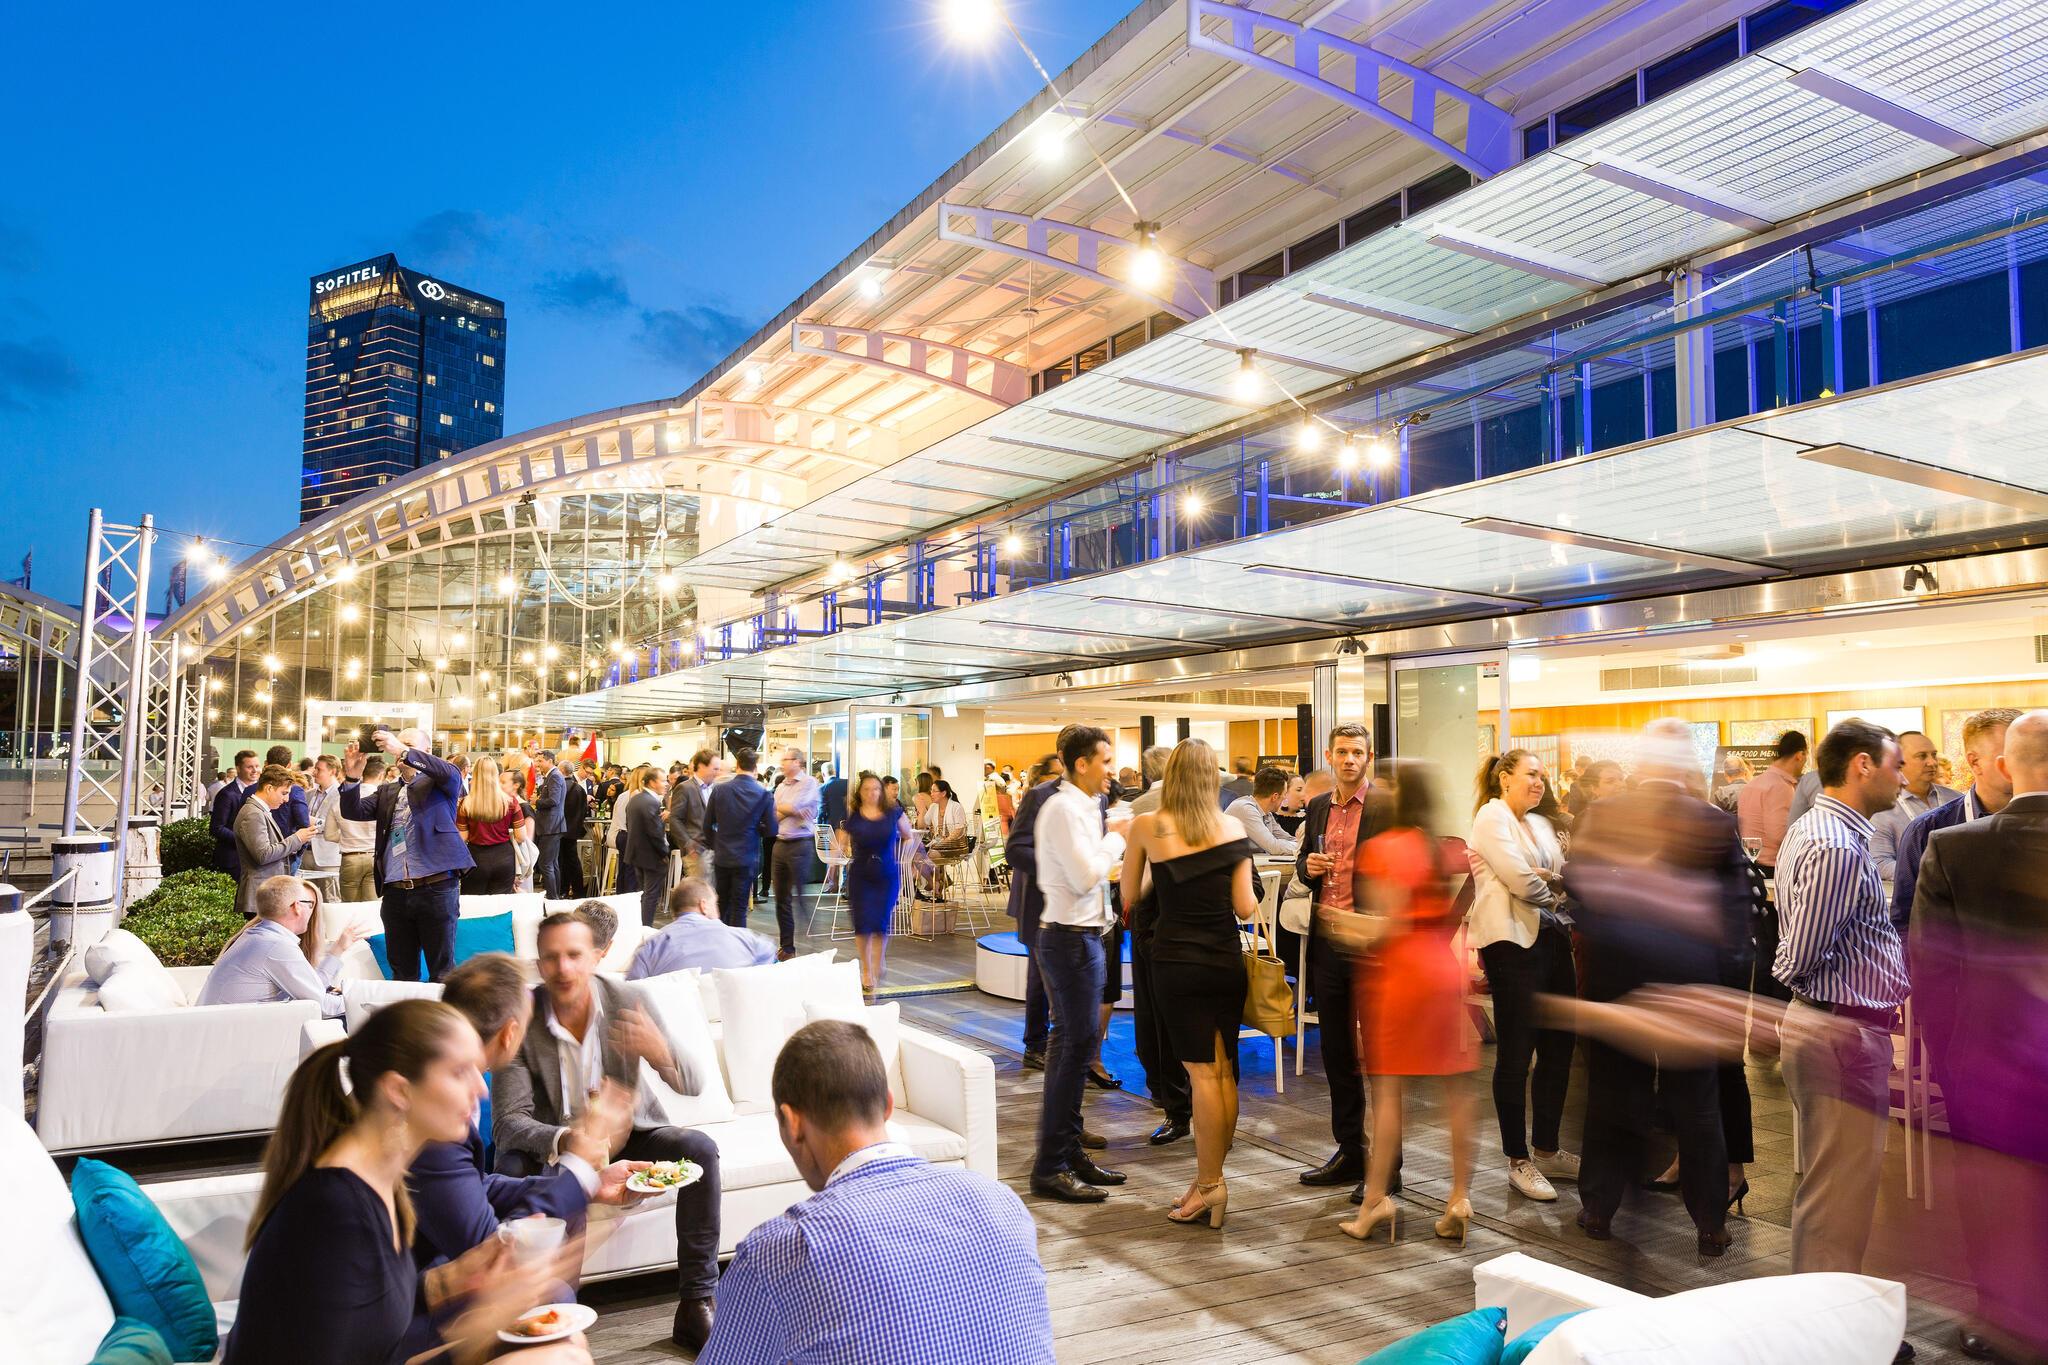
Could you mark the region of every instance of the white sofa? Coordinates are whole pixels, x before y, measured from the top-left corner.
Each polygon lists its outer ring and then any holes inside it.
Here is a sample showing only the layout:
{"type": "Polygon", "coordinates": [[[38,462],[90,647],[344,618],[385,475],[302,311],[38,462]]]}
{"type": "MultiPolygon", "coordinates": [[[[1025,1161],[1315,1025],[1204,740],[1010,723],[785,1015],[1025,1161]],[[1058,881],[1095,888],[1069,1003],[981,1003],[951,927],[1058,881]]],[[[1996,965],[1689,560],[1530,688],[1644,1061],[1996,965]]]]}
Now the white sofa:
{"type": "MultiPolygon", "coordinates": [[[[301,1028],[320,1014],[312,1002],[195,1007],[208,967],[143,969],[151,989],[127,993],[115,1007],[101,997],[99,963],[120,953],[95,945],[71,968],[51,1004],[40,1076],[37,1130],[51,1152],[70,1153],[258,1135],[271,1131],[286,1083],[299,1058],[301,1028]]],[[[539,895],[464,897],[459,914],[467,918],[511,912],[515,956],[532,963],[538,924],[545,913],[582,902],[547,902],[539,895]]],[[[623,973],[648,931],[639,924],[638,897],[630,895],[602,898],[620,914],[619,930],[601,969],[623,973]]],[[[378,901],[323,906],[321,933],[329,941],[350,923],[381,934],[378,901]]],[[[341,977],[345,995],[353,982],[383,980],[367,943],[357,943],[345,957],[341,977]]]]}
{"type": "Polygon", "coordinates": [[[1650,1297],[1516,1251],[1474,1265],[1474,1308],[1504,1308],[1508,1341],[1555,1315],[1591,1310],[1559,1327],[1529,1355],[1529,1365],[1693,1365],[1738,1360],[1763,1365],[1886,1365],[1904,1337],[1907,1297],[1903,1284],[1868,1276],[1837,1273],[1774,1275],[1726,1282],[1660,1298],[1650,1297]]]}

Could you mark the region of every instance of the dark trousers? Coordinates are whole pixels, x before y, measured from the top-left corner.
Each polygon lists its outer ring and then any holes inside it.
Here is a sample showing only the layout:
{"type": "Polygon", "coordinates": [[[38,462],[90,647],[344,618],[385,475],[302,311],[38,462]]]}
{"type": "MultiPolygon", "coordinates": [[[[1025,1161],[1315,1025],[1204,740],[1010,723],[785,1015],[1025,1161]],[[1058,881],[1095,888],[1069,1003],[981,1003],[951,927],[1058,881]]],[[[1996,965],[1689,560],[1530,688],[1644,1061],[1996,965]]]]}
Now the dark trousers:
{"type": "Polygon", "coordinates": [[[1148,1093],[1160,1105],[1169,1121],[1183,1125],[1191,1122],[1192,1104],[1190,1081],[1185,1067],[1175,1058],[1167,1034],[1152,962],[1153,946],[1149,939],[1141,943],[1134,933],[1132,940],[1132,978],[1135,1050],[1145,1074],[1148,1093]]]}
{"type": "Polygon", "coordinates": [[[771,857],[771,870],[780,946],[785,951],[794,952],[795,913],[810,873],[814,852],[813,842],[809,837],[776,839],[771,857]]]}
{"type": "Polygon", "coordinates": [[[558,857],[558,885],[564,898],[582,899],[587,893],[580,853],[581,836],[564,836],[560,841],[558,857]]]}
{"type": "Polygon", "coordinates": [[[1082,1111],[1086,1074],[1095,1056],[1104,968],[1102,937],[1096,931],[1078,932],[1040,924],[1032,958],[1043,979],[1054,1023],[1047,1059],[1034,1176],[1051,1176],[1066,1168],[1081,1151],[1082,1111]]]}
{"type": "Polygon", "coordinates": [[[1353,962],[1336,948],[1327,936],[1311,932],[1309,949],[1310,982],[1318,1013],[1320,1050],[1330,1092],[1332,1133],[1339,1150],[1362,1155],[1367,1146],[1365,1089],[1357,1049],[1353,962]]]}
{"type": "MultiPolygon", "coordinates": [[[[1572,997],[1576,984],[1571,945],[1565,930],[1545,924],[1533,945],[1525,949],[1505,940],[1483,946],[1480,955],[1494,1005],[1497,1051],[1492,1090],[1505,1154],[1511,1159],[1529,1157],[1531,1144],[1540,1151],[1555,1151],[1569,1082],[1574,1041],[1571,1034],[1536,1026],[1534,998],[1540,992],[1572,997]],[[1524,1096],[1533,1094],[1533,1119],[1524,1096]]],[[[1323,1031],[1327,1048],[1328,1025],[1323,1031]]]]}
{"type": "Polygon", "coordinates": [[[1025,1003],[1024,1048],[1026,1052],[1045,1053],[1050,1027],[1050,1008],[1045,986],[1035,963],[1035,940],[1021,932],[1019,936],[1024,942],[1027,950],[1027,979],[1025,1003]]]}
{"type": "Polygon", "coordinates": [[[452,970],[455,930],[462,884],[453,874],[431,884],[406,890],[388,883],[383,893],[381,914],[386,940],[386,953],[394,981],[420,981],[420,959],[424,955],[427,981],[439,982],[452,970]]]}
{"type": "MultiPolygon", "coordinates": [[[[720,1230],[721,1171],[716,1141],[696,1130],[682,1127],[635,1128],[615,1158],[621,1160],[671,1161],[688,1159],[702,1168],[702,1179],[677,1191],[676,1217],[679,1297],[685,1300],[713,1298],[718,1277],[717,1255],[720,1230]]],[[[546,1168],[529,1154],[497,1149],[495,1167],[498,1173],[516,1177],[532,1176],[546,1168]]]]}
{"type": "Polygon", "coordinates": [[[641,919],[644,926],[651,928],[666,896],[665,869],[638,868],[641,919]]]}
{"type": "Polygon", "coordinates": [[[734,859],[721,859],[714,864],[713,875],[721,922],[734,927],[746,927],[751,906],[751,892],[756,876],[756,867],[751,863],[741,863],[734,859]]]}
{"type": "Polygon", "coordinates": [[[538,834],[536,838],[537,859],[536,869],[540,876],[546,897],[557,900],[561,897],[561,883],[559,861],[563,838],[560,834],[538,834]]]}
{"type": "Polygon", "coordinates": [[[1589,1220],[1610,1221],[1628,1191],[1646,1177],[1644,1162],[1657,1108],[1662,1107],[1673,1125],[1679,1148],[1681,1192],[1694,1225],[1702,1232],[1719,1232],[1725,1225],[1728,1157],[1721,1126],[1715,1069],[1662,1070],[1602,1043],[1588,1041],[1585,1129],[1579,1183],[1582,1206],[1589,1220]]]}
{"type": "Polygon", "coordinates": [[[1715,1068],[1718,1108],[1727,1162],[1749,1164],[1756,1160],[1753,1137],[1751,1101],[1744,1064],[1740,1059],[1715,1068]]]}

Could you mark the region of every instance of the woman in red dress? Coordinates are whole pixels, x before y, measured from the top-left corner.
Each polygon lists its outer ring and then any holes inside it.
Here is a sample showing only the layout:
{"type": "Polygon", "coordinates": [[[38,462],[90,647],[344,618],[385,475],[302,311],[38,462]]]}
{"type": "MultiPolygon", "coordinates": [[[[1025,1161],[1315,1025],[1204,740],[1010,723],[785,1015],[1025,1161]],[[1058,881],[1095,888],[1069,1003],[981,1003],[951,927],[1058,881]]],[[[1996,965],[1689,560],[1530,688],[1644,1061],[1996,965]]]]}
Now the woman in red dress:
{"type": "Polygon", "coordinates": [[[1462,904],[1450,893],[1455,879],[1468,873],[1465,852],[1457,840],[1441,840],[1429,830],[1436,807],[1436,785],[1429,767],[1409,759],[1395,764],[1394,807],[1388,829],[1365,843],[1357,863],[1368,888],[1367,915],[1357,917],[1350,935],[1363,952],[1357,967],[1359,1057],[1370,1079],[1373,1130],[1364,1200],[1355,1218],[1340,1225],[1345,1234],[1364,1241],[1383,1223],[1397,1236],[1398,1207],[1387,1193],[1395,1158],[1401,1149],[1402,1101],[1405,1077],[1445,1077],[1454,1175],[1449,1200],[1434,1230],[1439,1237],[1463,1242],[1472,1212],[1468,1192],[1473,1150],[1474,1103],[1469,1087],[1460,1078],[1476,1069],[1477,1044],[1464,1006],[1468,974],[1462,950],[1462,904]]]}

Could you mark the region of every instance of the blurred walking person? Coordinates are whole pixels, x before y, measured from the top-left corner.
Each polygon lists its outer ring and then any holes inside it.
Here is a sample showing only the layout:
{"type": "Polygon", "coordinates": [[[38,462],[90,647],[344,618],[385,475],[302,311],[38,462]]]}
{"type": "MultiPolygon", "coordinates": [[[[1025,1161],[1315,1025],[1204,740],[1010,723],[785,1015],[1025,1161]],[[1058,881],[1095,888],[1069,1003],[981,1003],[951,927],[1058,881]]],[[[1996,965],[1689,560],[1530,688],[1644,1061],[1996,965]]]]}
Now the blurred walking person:
{"type": "Polygon", "coordinates": [[[1386,830],[1367,841],[1358,858],[1367,896],[1367,915],[1335,918],[1329,928],[1359,951],[1358,1028],[1360,1061],[1370,1076],[1372,1135],[1365,1190],[1358,1215],[1340,1227],[1350,1237],[1367,1240],[1383,1221],[1396,1236],[1396,1207],[1389,1193],[1402,1143],[1404,1090],[1409,1077],[1441,1077],[1444,1081],[1452,1163],[1451,1189],[1434,1233],[1463,1244],[1472,1215],[1469,1197],[1476,1104],[1466,1077],[1477,1067],[1477,1042],[1465,1011],[1466,970],[1461,929],[1464,906],[1450,895],[1451,881],[1466,872],[1466,853],[1458,841],[1439,838],[1432,829],[1438,796],[1433,770],[1412,759],[1394,762],[1392,803],[1386,830]]]}

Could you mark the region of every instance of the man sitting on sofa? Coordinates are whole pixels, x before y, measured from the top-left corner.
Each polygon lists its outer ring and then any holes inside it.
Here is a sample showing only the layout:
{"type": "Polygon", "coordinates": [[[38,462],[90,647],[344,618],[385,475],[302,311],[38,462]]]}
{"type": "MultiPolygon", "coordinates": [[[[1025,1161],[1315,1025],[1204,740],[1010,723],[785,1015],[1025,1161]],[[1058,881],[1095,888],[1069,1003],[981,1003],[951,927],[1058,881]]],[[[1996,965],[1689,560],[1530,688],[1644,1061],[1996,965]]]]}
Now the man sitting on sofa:
{"type": "Polygon", "coordinates": [[[311,887],[301,878],[277,874],[259,883],[252,898],[255,915],[225,946],[210,969],[196,1003],[201,1006],[309,1000],[319,1002],[323,1018],[339,1018],[345,1013],[345,1002],[336,984],[348,948],[361,936],[360,926],[349,926],[314,962],[301,944],[319,902],[311,887]]]}
{"type": "Polygon", "coordinates": [[[778,1056],[771,1083],[781,1141],[814,1194],[744,1237],[718,1289],[718,1323],[698,1365],[749,1365],[764,1361],[813,1362],[827,1360],[1048,1363],[1054,1361],[1047,1295],[1034,1222],[1014,1192],[984,1174],[935,1167],[886,1134],[892,1101],[883,1060],[866,1029],[856,1023],[822,1019],[795,1032],[778,1056]]]}
{"type": "MultiPolygon", "coordinates": [[[[588,1203],[628,1205],[642,1197],[626,1190],[627,1178],[645,1162],[608,1162],[609,1147],[630,1128],[632,1098],[623,1088],[607,1084],[595,1095],[561,1141],[558,1163],[541,1174],[519,1177],[485,1172],[483,1141],[473,1122],[466,1142],[427,1143],[406,1175],[415,1213],[414,1254],[423,1270],[453,1259],[494,1237],[500,1222],[536,1214],[562,1218],[574,1227],[583,1223],[588,1203]]],[[[447,976],[442,999],[467,1017],[483,1041],[484,1069],[494,1073],[519,1054],[533,1012],[532,995],[515,958],[490,952],[470,958],[447,976]]]]}
{"type": "Polygon", "coordinates": [[[641,944],[626,975],[630,981],[695,968],[706,971],[718,968],[737,968],[772,963],[777,955],[775,945],[763,936],[745,928],[725,924],[719,917],[717,897],[710,883],[697,878],[685,878],[669,891],[667,903],[672,922],[641,944]]]}
{"type": "MultiPolygon", "coordinates": [[[[643,1060],[680,1095],[696,1095],[703,1084],[686,1057],[675,1057],[628,984],[595,975],[600,956],[588,921],[574,912],[556,912],[542,919],[536,937],[541,984],[534,992],[533,1022],[516,1054],[493,1069],[491,1089],[498,1170],[511,1175],[536,1174],[559,1162],[575,1122],[601,1097],[607,1081],[635,1093],[643,1060]]],[[[664,1125],[644,1094],[619,1155],[634,1160],[691,1160],[703,1170],[700,1180],[678,1191],[676,1211],[680,1300],[672,1332],[676,1343],[694,1351],[702,1346],[712,1326],[712,1299],[717,1281],[721,1188],[719,1154],[714,1140],[692,1129],[664,1125]]]]}

